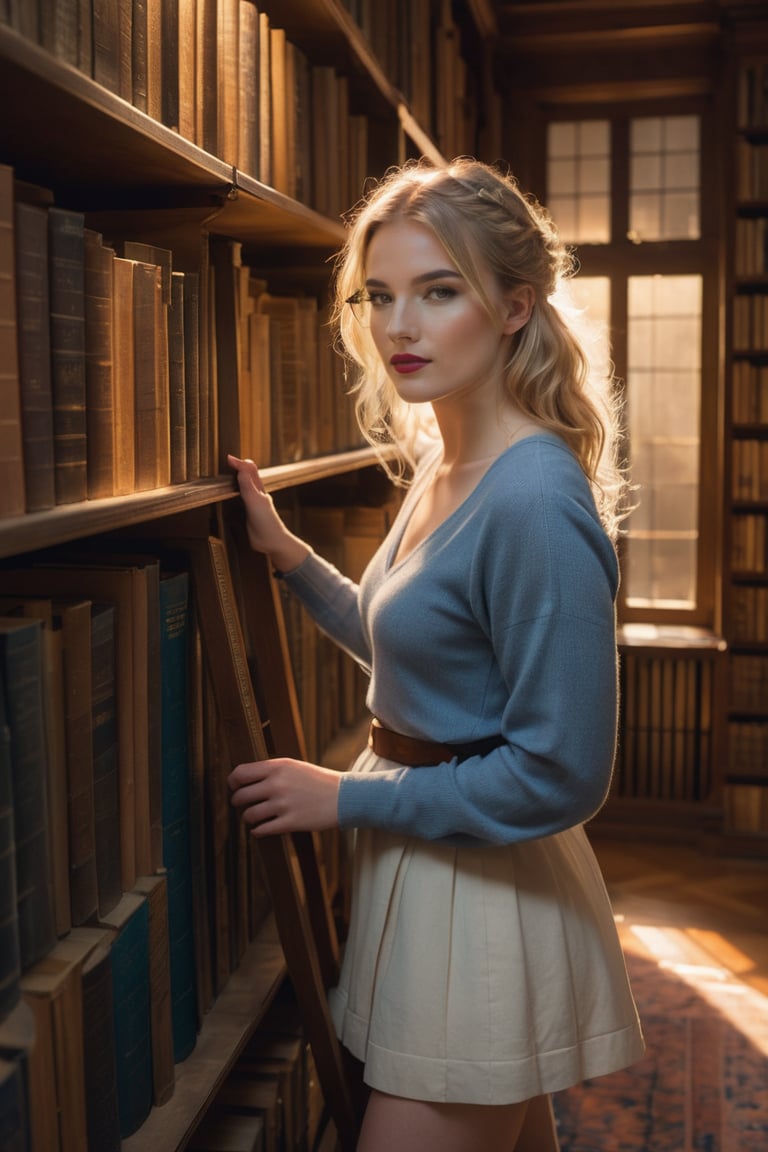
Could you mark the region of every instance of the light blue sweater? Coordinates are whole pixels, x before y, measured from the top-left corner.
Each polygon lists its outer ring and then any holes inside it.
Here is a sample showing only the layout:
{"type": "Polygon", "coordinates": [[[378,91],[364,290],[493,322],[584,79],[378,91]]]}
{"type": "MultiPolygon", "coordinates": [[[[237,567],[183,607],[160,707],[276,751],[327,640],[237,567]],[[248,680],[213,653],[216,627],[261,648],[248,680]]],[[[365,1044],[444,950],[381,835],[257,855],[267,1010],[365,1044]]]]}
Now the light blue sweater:
{"type": "Polygon", "coordinates": [[[555,833],[590,818],[605,801],[615,755],[617,684],[614,600],[619,578],[615,550],[601,526],[587,481],[571,451],[554,435],[538,434],[512,445],[496,460],[467,499],[411,555],[392,565],[402,531],[434,464],[434,453],[424,462],[387,537],[364,574],[359,587],[314,553],[285,578],[321,628],[371,672],[367,705],[385,726],[407,734],[446,743],[464,743],[501,732],[507,742],[486,756],[432,766],[347,774],[341,779],[338,810],[341,827],[373,826],[428,839],[450,837],[508,843],[555,833]]]}

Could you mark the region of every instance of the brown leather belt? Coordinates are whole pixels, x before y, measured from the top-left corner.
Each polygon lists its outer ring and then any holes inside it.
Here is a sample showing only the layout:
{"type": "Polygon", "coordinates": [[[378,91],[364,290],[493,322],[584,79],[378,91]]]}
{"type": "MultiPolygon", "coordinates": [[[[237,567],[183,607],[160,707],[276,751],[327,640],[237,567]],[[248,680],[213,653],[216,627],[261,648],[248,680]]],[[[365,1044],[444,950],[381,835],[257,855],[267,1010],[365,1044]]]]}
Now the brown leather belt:
{"type": "Polygon", "coordinates": [[[418,767],[434,765],[457,757],[460,762],[476,755],[486,755],[505,742],[504,738],[500,735],[491,736],[477,741],[450,745],[412,737],[385,728],[375,717],[371,723],[369,732],[368,745],[376,754],[384,758],[407,766],[418,767]]]}

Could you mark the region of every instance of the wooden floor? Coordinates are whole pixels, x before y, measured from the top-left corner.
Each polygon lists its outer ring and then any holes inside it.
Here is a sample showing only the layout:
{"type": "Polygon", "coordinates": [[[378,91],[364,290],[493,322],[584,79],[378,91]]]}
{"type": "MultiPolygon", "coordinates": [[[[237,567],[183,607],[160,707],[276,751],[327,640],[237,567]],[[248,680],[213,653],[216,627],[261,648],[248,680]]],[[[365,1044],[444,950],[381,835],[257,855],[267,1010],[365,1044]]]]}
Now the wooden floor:
{"type": "Polygon", "coordinates": [[[664,939],[669,950],[689,951],[691,960],[701,963],[708,955],[713,963],[768,998],[768,859],[725,857],[700,852],[690,846],[593,837],[592,843],[601,865],[625,947],[643,949],[663,960],[664,939]]]}

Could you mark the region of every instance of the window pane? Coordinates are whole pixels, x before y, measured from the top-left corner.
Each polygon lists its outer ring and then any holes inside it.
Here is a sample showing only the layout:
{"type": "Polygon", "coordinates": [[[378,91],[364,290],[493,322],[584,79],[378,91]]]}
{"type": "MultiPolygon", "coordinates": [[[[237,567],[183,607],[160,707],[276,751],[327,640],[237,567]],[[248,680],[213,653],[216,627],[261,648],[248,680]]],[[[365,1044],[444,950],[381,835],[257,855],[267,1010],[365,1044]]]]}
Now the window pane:
{"type": "Polygon", "coordinates": [[[669,189],[680,189],[689,190],[697,188],[699,181],[698,177],[699,157],[697,152],[682,152],[675,155],[671,155],[666,158],[666,184],[669,189]]]}
{"type": "Polygon", "coordinates": [[[576,125],[572,122],[554,122],[549,125],[548,143],[549,147],[550,157],[571,156],[575,155],[575,147],[576,125]]]}
{"type": "Polygon", "coordinates": [[[661,157],[652,155],[643,156],[633,156],[631,164],[631,185],[637,192],[649,189],[657,190],[661,182],[661,157]]]}
{"type": "Polygon", "coordinates": [[[698,117],[692,116],[680,116],[678,117],[665,117],[665,125],[666,137],[670,151],[678,151],[687,150],[698,151],[699,142],[698,117]]]}
{"type": "Polygon", "coordinates": [[[605,194],[610,185],[610,171],[607,159],[591,159],[582,163],[579,177],[581,190],[586,193],[598,193],[604,201],[605,194]]]}
{"type": "Polygon", "coordinates": [[[563,237],[574,235],[576,226],[575,204],[571,198],[549,197],[548,202],[549,210],[560,232],[563,237]]]}
{"type": "Polygon", "coordinates": [[[573,159],[560,159],[550,161],[548,174],[549,184],[549,198],[550,204],[555,196],[562,195],[567,195],[571,193],[576,181],[576,165],[573,159]]]}
{"type": "Polygon", "coordinates": [[[645,117],[632,119],[630,123],[630,174],[629,237],[636,242],[678,239],[698,239],[700,235],[699,202],[699,118],[695,116],[675,117],[645,117]]]}
{"type": "Polygon", "coordinates": [[[660,209],[661,207],[659,198],[657,194],[641,194],[637,193],[632,198],[630,238],[634,241],[639,241],[643,239],[657,239],[661,229],[660,209]]]}
{"type": "Polygon", "coordinates": [[[568,121],[548,124],[547,155],[547,203],[564,240],[568,242],[605,243],[610,240],[610,125],[608,121],[568,121]]]}
{"type": "Polygon", "coordinates": [[[628,284],[628,340],[627,407],[632,481],[637,487],[633,500],[637,506],[628,519],[625,579],[628,604],[639,607],[695,606],[696,594],[696,567],[698,532],[698,483],[700,463],[701,315],[702,286],[700,276],[630,277],[628,284]]]}
{"type": "Polygon", "coordinates": [[[610,204],[607,197],[585,196],[576,204],[580,212],[578,227],[578,239],[583,243],[606,243],[609,238],[609,222],[610,204]]]}
{"type": "Polygon", "coordinates": [[[624,567],[624,576],[632,586],[639,586],[648,592],[647,597],[635,597],[634,602],[635,607],[670,606],[690,607],[695,600],[696,591],[694,575],[696,568],[696,541],[674,540],[638,540],[633,547],[633,552],[624,567]]]}
{"type": "Polygon", "coordinates": [[[658,152],[661,146],[661,119],[652,117],[645,117],[638,119],[634,119],[630,122],[631,154],[658,152]]]}
{"type": "Polygon", "coordinates": [[[579,131],[583,154],[591,156],[608,156],[610,152],[610,126],[608,121],[595,121],[579,121],[579,131]]]}

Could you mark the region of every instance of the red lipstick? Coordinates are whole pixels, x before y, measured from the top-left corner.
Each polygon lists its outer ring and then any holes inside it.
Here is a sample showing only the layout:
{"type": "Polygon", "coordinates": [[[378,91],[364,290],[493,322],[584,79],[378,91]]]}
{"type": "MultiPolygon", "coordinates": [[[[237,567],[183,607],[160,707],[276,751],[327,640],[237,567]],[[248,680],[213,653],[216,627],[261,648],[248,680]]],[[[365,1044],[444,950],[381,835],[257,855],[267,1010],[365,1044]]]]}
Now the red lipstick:
{"type": "Polygon", "coordinates": [[[390,359],[390,363],[398,373],[403,374],[413,373],[431,361],[411,354],[394,354],[390,359]]]}

